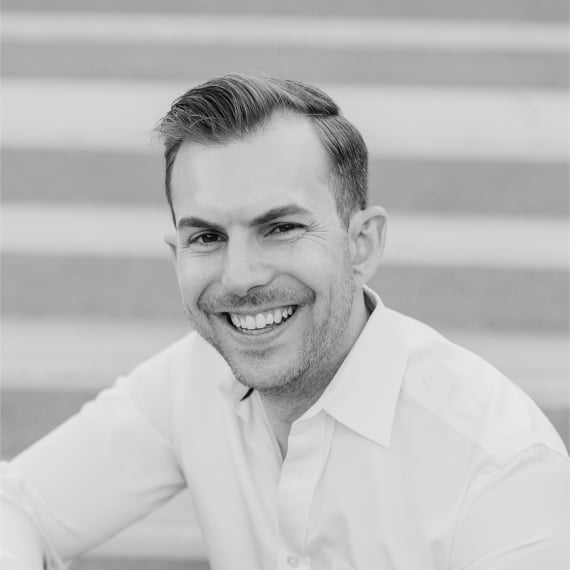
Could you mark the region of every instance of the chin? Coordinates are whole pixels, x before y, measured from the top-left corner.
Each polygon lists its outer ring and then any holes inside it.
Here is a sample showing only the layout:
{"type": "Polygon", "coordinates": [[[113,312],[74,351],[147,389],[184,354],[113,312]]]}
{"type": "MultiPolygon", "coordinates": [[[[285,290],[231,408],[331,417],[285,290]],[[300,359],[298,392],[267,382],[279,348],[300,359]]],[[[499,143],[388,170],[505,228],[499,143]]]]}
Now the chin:
{"type": "Polygon", "coordinates": [[[281,371],[272,367],[270,369],[266,366],[261,369],[257,367],[244,366],[232,358],[227,358],[223,355],[228,363],[238,381],[249,388],[252,388],[261,392],[281,387],[288,384],[292,379],[291,374],[287,371],[281,371]]]}
{"type": "Polygon", "coordinates": [[[284,390],[288,390],[295,384],[297,379],[302,375],[302,366],[292,367],[290,362],[284,363],[281,367],[274,362],[269,363],[265,361],[255,365],[251,361],[244,363],[241,358],[237,358],[221,353],[224,358],[229,365],[238,381],[245,386],[263,393],[278,393],[284,390]]]}

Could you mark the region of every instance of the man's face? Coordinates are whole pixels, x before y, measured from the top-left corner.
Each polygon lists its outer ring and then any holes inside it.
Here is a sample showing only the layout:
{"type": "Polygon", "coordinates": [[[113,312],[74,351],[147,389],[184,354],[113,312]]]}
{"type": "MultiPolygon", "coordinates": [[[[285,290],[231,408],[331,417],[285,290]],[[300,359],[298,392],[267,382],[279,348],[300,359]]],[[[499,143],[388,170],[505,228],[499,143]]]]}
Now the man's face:
{"type": "Polygon", "coordinates": [[[220,352],[242,383],[262,391],[289,389],[334,373],[352,346],[358,325],[354,307],[356,293],[349,253],[347,232],[341,225],[331,192],[326,155],[309,122],[300,116],[275,116],[264,129],[250,138],[215,147],[184,143],[180,149],[173,166],[171,184],[177,227],[177,276],[186,312],[195,329],[220,352]]]}

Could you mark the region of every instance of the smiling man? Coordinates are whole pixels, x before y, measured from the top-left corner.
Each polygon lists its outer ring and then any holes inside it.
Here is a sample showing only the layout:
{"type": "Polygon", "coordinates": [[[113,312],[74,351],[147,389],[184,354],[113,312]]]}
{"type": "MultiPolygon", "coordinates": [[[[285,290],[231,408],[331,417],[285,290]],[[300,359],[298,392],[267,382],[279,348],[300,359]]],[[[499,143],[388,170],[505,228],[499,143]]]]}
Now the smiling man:
{"type": "Polygon", "coordinates": [[[231,75],[199,85],[179,98],[157,128],[165,143],[167,195],[176,231],[170,242],[183,304],[194,331],[133,371],[60,427],[5,466],[3,498],[9,522],[3,555],[7,568],[57,568],[156,508],[185,486],[191,491],[213,570],[304,568],[308,569],[475,570],[565,568],[568,564],[568,456],[558,434],[531,400],[490,365],[419,322],[387,309],[366,283],[380,265],[387,219],[382,207],[367,205],[367,152],[363,139],[326,94],[302,83],[254,76],[231,75]]]}
{"type": "MultiPolygon", "coordinates": [[[[310,121],[283,108],[264,120],[258,131],[224,144],[197,144],[186,137],[177,152],[170,179],[172,205],[178,240],[174,246],[179,284],[186,311],[196,331],[220,352],[242,384],[258,391],[267,408],[281,448],[285,453],[290,424],[318,399],[350,351],[368,318],[361,286],[372,275],[379,261],[385,217],[381,207],[360,210],[362,194],[354,197],[343,213],[347,222],[343,224],[330,186],[347,184],[344,180],[334,180],[325,148],[310,121]]],[[[360,142],[355,130],[352,136],[360,142]]]]}

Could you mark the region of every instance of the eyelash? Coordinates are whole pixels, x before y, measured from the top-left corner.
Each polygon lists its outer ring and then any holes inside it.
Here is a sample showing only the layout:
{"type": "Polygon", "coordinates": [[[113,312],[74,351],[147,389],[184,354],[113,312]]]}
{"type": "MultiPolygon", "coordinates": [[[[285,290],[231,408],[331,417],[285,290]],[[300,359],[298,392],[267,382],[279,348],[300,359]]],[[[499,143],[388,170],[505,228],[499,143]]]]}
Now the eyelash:
{"type": "Polygon", "coordinates": [[[224,237],[219,234],[212,232],[204,232],[191,237],[187,241],[187,245],[191,245],[195,244],[206,247],[211,244],[219,243],[220,239],[218,239],[224,237]],[[215,240],[205,242],[201,240],[206,237],[209,236],[216,238],[215,240]]]}
{"type": "Polygon", "coordinates": [[[303,227],[301,224],[290,222],[284,222],[286,223],[281,223],[274,225],[268,233],[271,234],[281,234],[288,233],[297,229],[301,229],[303,227]],[[275,231],[277,230],[283,230],[281,231],[275,231]]]}
{"type": "MultiPolygon", "coordinates": [[[[200,233],[190,237],[186,243],[189,247],[195,245],[199,247],[206,248],[216,245],[225,240],[225,236],[211,231],[205,231],[207,232],[200,233]],[[205,237],[210,237],[215,238],[211,241],[203,241],[205,237]]],[[[293,231],[304,228],[301,224],[290,222],[274,224],[265,235],[268,236],[277,236],[281,235],[285,236],[293,231]]]]}

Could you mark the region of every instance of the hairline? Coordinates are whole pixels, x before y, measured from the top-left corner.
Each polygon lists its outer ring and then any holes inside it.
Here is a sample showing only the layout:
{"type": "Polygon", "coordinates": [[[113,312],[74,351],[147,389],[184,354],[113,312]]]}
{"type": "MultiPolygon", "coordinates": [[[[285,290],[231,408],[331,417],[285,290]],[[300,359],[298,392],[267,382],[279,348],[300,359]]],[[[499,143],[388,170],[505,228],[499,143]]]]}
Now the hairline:
{"type": "Polygon", "coordinates": [[[317,127],[316,118],[328,118],[323,114],[316,114],[302,113],[292,108],[282,106],[276,108],[259,122],[253,125],[244,133],[230,133],[226,139],[217,141],[210,138],[188,135],[174,144],[170,150],[173,154],[169,169],[167,164],[166,180],[167,200],[169,204],[174,225],[176,228],[176,222],[172,192],[172,172],[181,147],[186,144],[190,144],[207,148],[223,147],[237,142],[250,140],[261,133],[277,116],[305,119],[310,125],[323,151],[326,161],[326,182],[329,186],[329,190],[335,203],[335,208],[340,222],[343,227],[347,228],[348,224],[343,218],[337,193],[342,191],[341,185],[342,181],[340,177],[334,170],[334,166],[331,155],[317,127]]]}

